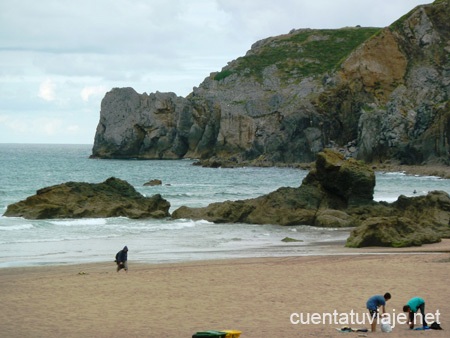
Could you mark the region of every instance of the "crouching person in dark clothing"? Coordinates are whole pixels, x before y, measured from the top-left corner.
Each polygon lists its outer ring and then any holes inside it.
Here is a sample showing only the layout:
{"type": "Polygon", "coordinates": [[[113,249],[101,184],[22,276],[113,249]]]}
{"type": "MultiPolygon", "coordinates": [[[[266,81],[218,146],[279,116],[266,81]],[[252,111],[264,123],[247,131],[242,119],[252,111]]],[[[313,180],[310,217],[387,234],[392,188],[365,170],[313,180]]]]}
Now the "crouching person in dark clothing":
{"type": "Polygon", "coordinates": [[[418,297],[413,297],[415,298],[411,298],[403,308],[403,311],[409,313],[409,323],[410,329],[414,329],[415,319],[415,314],[419,312],[419,310],[422,316],[422,322],[423,328],[428,328],[425,318],[425,302],[422,298],[418,297]]]}
{"type": "Polygon", "coordinates": [[[116,258],[115,261],[117,265],[117,272],[118,272],[122,269],[124,269],[127,273],[128,269],[127,255],[128,249],[126,245],[125,247],[116,254],[116,258]]]}

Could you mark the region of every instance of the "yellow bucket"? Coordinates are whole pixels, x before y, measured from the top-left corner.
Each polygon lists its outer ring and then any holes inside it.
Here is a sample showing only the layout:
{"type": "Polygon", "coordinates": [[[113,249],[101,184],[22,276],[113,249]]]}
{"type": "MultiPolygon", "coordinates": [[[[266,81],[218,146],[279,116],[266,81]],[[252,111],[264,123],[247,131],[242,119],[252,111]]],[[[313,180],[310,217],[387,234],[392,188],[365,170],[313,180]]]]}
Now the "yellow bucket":
{"type": "Polygon", "coordinates": [[[225,337],[228,338],[239,338],[241,333],[242,333],[241,331],[233,330],[221,330],[221,332],[223,332],[227,333],[225,337]]]}

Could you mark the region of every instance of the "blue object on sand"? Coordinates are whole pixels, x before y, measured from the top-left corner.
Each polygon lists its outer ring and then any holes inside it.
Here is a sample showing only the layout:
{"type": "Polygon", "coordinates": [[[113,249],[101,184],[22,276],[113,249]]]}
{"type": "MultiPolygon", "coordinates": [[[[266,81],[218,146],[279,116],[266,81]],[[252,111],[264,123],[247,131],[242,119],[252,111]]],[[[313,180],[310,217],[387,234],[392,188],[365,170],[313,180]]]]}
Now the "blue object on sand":
{"type": "Polygon", "coordinates": [[[426,326],[422,327],[418,327],[413,330],[430,330],[430,327],[426,326]]]}

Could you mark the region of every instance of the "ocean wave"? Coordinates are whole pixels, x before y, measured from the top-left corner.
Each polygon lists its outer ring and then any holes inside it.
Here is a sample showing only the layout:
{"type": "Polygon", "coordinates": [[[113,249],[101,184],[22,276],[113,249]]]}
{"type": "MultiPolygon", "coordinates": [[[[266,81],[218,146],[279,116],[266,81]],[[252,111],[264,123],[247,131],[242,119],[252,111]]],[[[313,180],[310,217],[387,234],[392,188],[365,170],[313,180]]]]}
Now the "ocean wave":
{"type": "Polygon", "coordinates": [[[168,194],[164,194],[164,196],[166,199],[171,198],[185,197],[189,197],[196,196],[196,194],[189,192],[185,192],[183,193],[168,194]]]}
{"type": "Polygon", "coordinates": [[[35,243],[54,242],[59,242],[63,240],[60,238],[35,238],[33,239],[15,239],[0,241],[1,244],[16,244],[31,243],[35,243]]]}
{"type": "Polygon", "coordinates": [[[159,220],[150,220],[152,221],[144,220],[125,220],[118,222],[113,219],[106,224],[101,227],[103,229],[107,229],[113,233],[132,234],[147,233],[182,230],[188,228],[194,228],[194,227],[206,224],[214,224],[206,221],[195,221],[187,219],[181,219],[173,221],[159,220]]]}
{"type": "Polygon", "coordinates": [[[404,171],[398,171],[396,172],[378,172],[375,174],[382,176],[386,176],[392,178],[398,177],[401,178],[405,178],[409,179],[410,177],[414,177],[414,179],[430,180],[442,180],[446,179],[435,175],[429,175],[413,174],[409,174],[404,171]]]}
{"type": "Polygon", "coordinates": [[[22,230],[26,230],[30,229],[34,227],[32,224],[28,223],[25,224],[13,225],[0,226],[0,231],[13,231],[22,230]]]}
{"type": "Polygon", "coordinates": [[[182,229],[198,227],[198,226],[214,224],[214,223],[204,220],[196,220],[196,221],[188,219],[179,219],[179,220],[163,223],[158,224],[155,228],[155,230],[182,230],[182,229]]]}
{"type": "Polygon", "coordinates": [[[408,175],[403,171],[391,172],[378,171],[380,172],[377,172],[377,174],[391,176],[397,176],[399,175],[404,176],[408,175]]]}
{"type": "Polygon", "coordinates": [[[83,225],[81,226],[87,225],[91,226],[98,225],[105,225],[108,221],[104,218],[85,218],[81,219],[67,219],[54,221],[54,220],[48,222],[54,225],[67,226],[78,226],[83,225]]]}
{"type": "Polygon", "coordinates": [[[215,225],[216,223],[205,220],[194,220],[196,221],[189,219],[182,218],[177,220],[177,221],[182,223],[183,224],[192,224],[193,226],[198,225],[215,225]]]}
{"type": "Polygon", "coordinates": [[[110,234],[106,235],[97,235],[99,236],[91,235],[82,235],[66,236],[49,238],[49,237],[38,238],[28,239],[30,238],[24,239],[12,239],[8,240],[0,241],[0,244],[25,244],[29,243],[31,244],[48,243],[46,242],[52,243],[63,242],[76,241],[95,240],[99,240],[110,239],[120,237],[120,235],[116,234],[110,234]]]}

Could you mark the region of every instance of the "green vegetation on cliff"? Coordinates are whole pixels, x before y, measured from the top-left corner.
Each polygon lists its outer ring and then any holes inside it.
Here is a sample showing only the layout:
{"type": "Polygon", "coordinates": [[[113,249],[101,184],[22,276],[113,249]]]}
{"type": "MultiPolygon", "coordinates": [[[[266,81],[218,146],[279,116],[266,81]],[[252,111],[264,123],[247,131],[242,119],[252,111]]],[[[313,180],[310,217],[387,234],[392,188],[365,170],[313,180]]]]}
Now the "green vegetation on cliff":
{"type": "Polygon", "coordinates": [[[353,27],[334,30],[329,29],[319,30],[298,30],[282,36],[267,39],[254,46],[247,55],[239,58],[215,76],[214,80],[220,80],[234,73],[246,76],[253,76],[258,79],[262,79],[264,70],[268,67],[275,65],[280,77],[283,81],[294,81],[309,76],[319,75],[334,70],[355,48],[381,30],[378,28],[371,28],[353,27]]]}
{"type": "Polygon", "coordinates": [[[431,4],[418,6],[389,27],[381,28],[350,27],[333,30],[298,29],[281,36],[274,36],[255,42],[246,54],[228,63],[221,71],[209,76],[185,98],[169,93],[139,94],[131,88],[116,89],[106,94],[101,104],[100,120],[95,137],[92,158],[125,158],[160,159],[197,158],[214,166],[271,165],[292,165],[312,162],[317,153],[330,146],[351,157],[371,163],[446,165],[450,165],[450,109],[448,85],[450,81],[450,0],[440,0],[431,4]]]}

